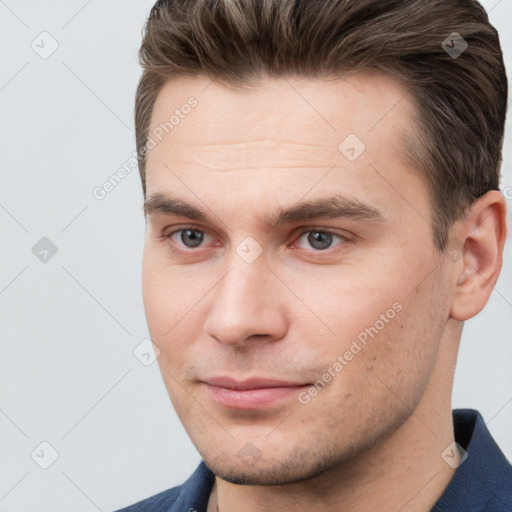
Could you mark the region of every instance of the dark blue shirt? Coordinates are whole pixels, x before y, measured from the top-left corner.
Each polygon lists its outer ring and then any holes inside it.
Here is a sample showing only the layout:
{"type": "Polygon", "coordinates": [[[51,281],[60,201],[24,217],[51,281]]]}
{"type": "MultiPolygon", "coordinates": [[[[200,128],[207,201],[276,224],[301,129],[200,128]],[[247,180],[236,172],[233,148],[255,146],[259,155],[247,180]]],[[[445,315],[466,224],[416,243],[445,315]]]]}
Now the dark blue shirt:
{"type": "MultiPolygon", "coordinates": [[[[454,434],[455,440],[467,453],[467,458],[460,464],[446,489],[430,512],[512,512],[512,467],[490,434],[481,415],[477,411],[469,409],[453,410],[454,434]]],[[[202,460],[198,467],[184,484],[170,489],[123,509],[117,512],[206,512],[209,498],[214,481],[214,475],[202,460]]]]}

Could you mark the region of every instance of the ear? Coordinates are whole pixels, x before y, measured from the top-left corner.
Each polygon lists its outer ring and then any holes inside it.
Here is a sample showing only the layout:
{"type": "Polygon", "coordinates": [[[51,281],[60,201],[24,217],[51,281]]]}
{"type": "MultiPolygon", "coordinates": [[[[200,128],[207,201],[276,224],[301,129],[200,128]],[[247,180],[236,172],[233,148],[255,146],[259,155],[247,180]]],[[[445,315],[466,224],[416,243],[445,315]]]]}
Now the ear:
{"type": "Polygon", "coordinates": [[[498,191],[493,190],[478,198],[472,205],[465,219],[455,223],[452,229],[451,236],[447,249],[447,256],[453,262],[452,281],[452,296],[450,316],[457,320],[464,321],[478,314],[485,306],[495,285],[502,267],[503,252],[507,234],[506,217],[506,201],[503,195],[498,191]]]}

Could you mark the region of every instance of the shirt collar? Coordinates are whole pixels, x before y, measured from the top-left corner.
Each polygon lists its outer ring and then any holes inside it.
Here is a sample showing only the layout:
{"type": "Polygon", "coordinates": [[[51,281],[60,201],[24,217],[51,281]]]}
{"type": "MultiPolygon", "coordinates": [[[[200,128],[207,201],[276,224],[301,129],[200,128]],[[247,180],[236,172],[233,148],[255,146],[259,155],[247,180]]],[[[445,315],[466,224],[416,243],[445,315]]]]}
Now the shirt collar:
{"type": "Polygon", "coordinates": [[[433,508],[431,512],[452,512],[456,511],[473,512],[485,511],[490,500],[505,489],[510,488],[512,469],[508,461],[492,437],[480,413],[471,409],[454,409],[453,414],[454,434],[455,440],[466,452],[467,456],[459,466],[446,489],[433,508]]]}

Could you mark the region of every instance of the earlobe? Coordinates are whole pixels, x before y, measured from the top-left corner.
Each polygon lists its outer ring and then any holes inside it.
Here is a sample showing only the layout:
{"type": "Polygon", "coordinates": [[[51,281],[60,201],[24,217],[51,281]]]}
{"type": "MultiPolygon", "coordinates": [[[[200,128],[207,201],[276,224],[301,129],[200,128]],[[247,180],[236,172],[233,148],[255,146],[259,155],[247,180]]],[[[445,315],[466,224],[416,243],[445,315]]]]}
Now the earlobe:
{"type": "Polygon", "coordinates": [[[475,201],[466,219],[456,224],[455,237],[462,241],[462,259],[453,267],[454,286],[452,290],[452,300],[450,316],[458,320],[463,321],[473,317],[481,311],[487,302],[499,276],[501,270],[506,233],[506,202],[502,194],[497,191],[490,191],[475,201]]]}

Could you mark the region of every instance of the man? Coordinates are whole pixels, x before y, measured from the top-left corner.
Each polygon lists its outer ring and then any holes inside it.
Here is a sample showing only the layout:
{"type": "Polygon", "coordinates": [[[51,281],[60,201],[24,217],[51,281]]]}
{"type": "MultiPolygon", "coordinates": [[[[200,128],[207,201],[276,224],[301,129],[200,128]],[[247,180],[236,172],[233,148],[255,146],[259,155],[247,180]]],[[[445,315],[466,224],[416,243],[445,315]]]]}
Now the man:
{"type": "Polygon", "coordinates": [[[451,390],[463,322],[482,311],[499,276],[506,233],[506,204],[498,185],[507,98],[507,83],[498,36],[481,5],[472,0],[213,0],[158,1],[150,13],[140,54],[143,72],[136,95],[136,128],[147,223],[143,268],[144,305],[151,337],[160,352],[159,365],[173,405],[203,461],[186,483],[129,507],[125,511],[245,512],[250,511],[498,511],[512,511],[512,468],[494,441],[476,410],[451,410],[451,390]]]}

